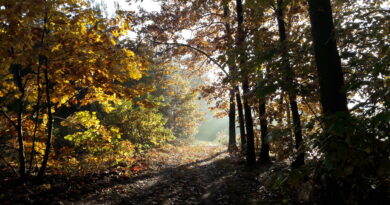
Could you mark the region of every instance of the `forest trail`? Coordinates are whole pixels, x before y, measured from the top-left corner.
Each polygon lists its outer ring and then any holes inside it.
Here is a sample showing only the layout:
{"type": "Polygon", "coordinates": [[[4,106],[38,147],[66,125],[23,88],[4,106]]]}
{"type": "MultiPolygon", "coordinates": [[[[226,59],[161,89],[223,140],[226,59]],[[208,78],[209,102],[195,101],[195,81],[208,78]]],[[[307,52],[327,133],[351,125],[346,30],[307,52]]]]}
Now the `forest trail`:
{"type": "Polygon", "coordinates": [[[170,145],[155,151],[149,156],[149,160],[153,164],[149,164],[147,169],[134,176],[125,176],[117,172],[111,172],[105,176],[96,176],[90,179],[83,179],[77,184],[70,186],[71,191],[67,191],[67,193],[56,193],[53,199],[48,192],[44,193],[46,197],[43,202],[49,202],[59,204],[157,204],[165,205],[174,204],[203,204],[207,205],[218,204],[277,204],[278,199],[273,195],[267,192],[259,177],[266,167],[257,168],[255,171],[247,169],[241,159],[229,154],[226,150],[226,146],[220,146],[209,144],[199,144],[195,145],[182,145],[176,146],[170,145]]]}

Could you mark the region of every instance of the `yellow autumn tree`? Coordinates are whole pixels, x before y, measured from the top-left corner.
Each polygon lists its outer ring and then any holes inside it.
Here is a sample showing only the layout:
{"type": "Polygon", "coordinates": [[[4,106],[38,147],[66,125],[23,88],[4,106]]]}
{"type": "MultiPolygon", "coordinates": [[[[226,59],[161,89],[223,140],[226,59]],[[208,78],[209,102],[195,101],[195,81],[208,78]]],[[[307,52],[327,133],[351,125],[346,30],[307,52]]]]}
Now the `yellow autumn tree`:
{"type": "Polygon", "coordinates": [[[115,17],[108,19],[103,18],[84,1],[80,0],[18,0],[14,1],[0,0],[0,17],[2,25],[0,29],[0,83],[0,90],[1,126],[8,128],[1,130],[3,136],[7,136],[5,141],[18,149],[18,161],[19,173],[21,177],[31,172],[33,163],[37,160],[42,160],[39,175],[43,177],[50,154],[53,128],[56,112],[62,107],[77,104],[83,106],[99,100],[109,112],[111,102],[118,102],[119,97],[131,97],[139,92],[124,86],[125,82],[140,79],[146,67],[145,62],[130,50],[121,47],[118,43],[122,37],[126,35],[129,30],[127,13],[119,11],[115,17]],[[30,166],[27,171],[26,162],[30,166]]]}

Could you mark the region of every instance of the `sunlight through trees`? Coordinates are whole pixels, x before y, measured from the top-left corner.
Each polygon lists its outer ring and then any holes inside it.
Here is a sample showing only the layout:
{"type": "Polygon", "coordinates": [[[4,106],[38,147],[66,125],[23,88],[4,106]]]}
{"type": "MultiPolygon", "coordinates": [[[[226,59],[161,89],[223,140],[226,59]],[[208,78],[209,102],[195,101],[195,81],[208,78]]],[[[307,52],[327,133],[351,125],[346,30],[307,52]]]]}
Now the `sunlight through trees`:
{"type": "MultiPolygon", "coordinates": [[[[84,184],[89,180],[93,181],[92,189],[110,181],[103,190],[109,186],[126,194],[116,198],[114,203],[124,203],[129,200],[135,203],[208,204],[237,204],[242,190],[244,204],[282,203],[287,204],[379,204],[389,200],[386,192],[390,184],[389,173],[389,102],[390,6],[388,2],[368,0],[350,1],[326,0],[174,0],[139,1],[123,0],[116,2],[85,0],[0,0],[0,200],[6,204],[21,203],[63,203],[53,195],[84,197],[80,187],[71,184],[80,179],[84,184]],[[229,135],[217,131],[217,123],[200,126],[209,115],[202,108],[204,100],[214,119],[227,118],[225,127],[229,135]],[[148,186],[162,196],[143,194],[131,185],[124,187],[130,180],[143,189],[148,186]],[[200,142],[194,139],[197,133],[213,134],[214,142],[200,142]],[[193,193],[193,197],[180,192],[189,188],[193,193]],[[198,177],[200,181],[185,183],[198,177]],[[142,196],[149,197],[142,202],[142,196]]],[[[91,203],[108,202],[103,193],[102,198],[91,203]]]]}

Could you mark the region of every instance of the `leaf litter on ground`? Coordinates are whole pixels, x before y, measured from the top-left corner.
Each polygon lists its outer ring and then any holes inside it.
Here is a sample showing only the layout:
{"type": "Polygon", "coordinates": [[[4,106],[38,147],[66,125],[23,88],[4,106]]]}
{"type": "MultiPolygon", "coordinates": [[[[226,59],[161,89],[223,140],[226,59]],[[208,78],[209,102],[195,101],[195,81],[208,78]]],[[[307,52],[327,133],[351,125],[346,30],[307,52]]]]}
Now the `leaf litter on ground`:
{"type": "Polygon", "coordinates": [[[9,182],[0,186],[0,200],[2,204],[22,203],[27,204],[110,204],[279,204],[278,195],[267,190],[260,176],[264,169],[249,170],[245,165],[242,156],[237,153],[228,153],[225,146],[204,142],[187,143],[177,142],[150,151],[137,165],[131,168],[120,166],[99,172],[80,175],[49,175],[39,185],[30,182],[23,185],[28,191],[20,191],[20,185],[13,185],[9,182]]]}

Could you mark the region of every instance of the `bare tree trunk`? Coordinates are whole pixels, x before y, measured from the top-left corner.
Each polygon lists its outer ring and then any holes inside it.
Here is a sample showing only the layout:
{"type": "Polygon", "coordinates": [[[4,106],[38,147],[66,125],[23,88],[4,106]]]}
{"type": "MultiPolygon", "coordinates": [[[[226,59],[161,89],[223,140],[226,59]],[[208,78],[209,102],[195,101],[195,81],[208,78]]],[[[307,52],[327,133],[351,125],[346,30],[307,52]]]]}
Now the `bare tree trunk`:
{"type": "Polygon", "coordinates": [[[323,111],[324,117],[331,117],[340,112],[348,114],[347,101],[346,93],[343,91],[344,87],[344,80],[341,66],[341,62],[336,43],[332,13],[330,0],[309,0],[309,9],[312,31],[313,42],[318,75],[320,87],[320,99],[323,111]]]}
{"type": "Polygon", "coordinates": [[[48,75],[47,64],[47,58],[46,60],[46,69],[44,70],[45,84],[46,97],[47,105],[48,118],[47,127],[47,131],[48,137],[46,143],[46,147],[42,163],[39,171],[38,178],[42,178],[44,175],[46,170],[47,164],[48,161],[51,148],[52,135],[53,125],[53,120],[51,108],[52,108],[51,104],[50,91],[49,79],[48,75]]]}
{"type": "MultiPolygon", "coordinates": [[[[286,107],[287,123],[288,127],[292,127],[293,126],[291,122],[291,114],[290,110],[291,111],[289,103],[286,102],[285,107],[286,105],[286,107]]],[[[289,130],[289,135],[291,136],[291,140],[293,137],[293,133],[292,129],[287,129],[289,130]]]]}
{"type": "Polygon", "coordinates": [[[12,64],[10,69],[13,75],[13,78],[16,83],[20,93],[21,94],[18,100],[17,122],[15,123],[3,112],[4,115],[9,119],[16,129],[17,131],[18,150],[19,170],[19,174],[22,180],[24,180],[26,176],[26,175],[25,152],[23,134],[23,118],[24,106],[25,86],[22,80],[22,66],[19,64],[12,64]]]}
{"type": "MultiPolygon", "coordinates": [[[[323,141],[327,140],[324,147],[325,161],[335,162],[339,157],[341,153],[331,147],[340,146],[340,142],[345,141],[346,135],[346,129],[348,125],[349,117],[349,113],[347,105],[347,98],[344,90],[344,81],[340,58],[337,47],[335,36],[331,5],[330,0],[309,0],[309,10],[315,57],[320,88],[320,100],[324,117],[325,133],[323,141]],[[331,129],[336,123],[339,129],[331,129]]],[[[345,204],[347,199],[345,193],[350,194],[351,185],[348,179],[335,178],[331,171],[328,175],[322,175],[322,170],[317,170],[318,172],[315,182],[322,185],[326,183],[326,187],[317,191],[319,204],[327,204],[338,203],[345,204]]],[[[346,166],[350,163],[344,158],[336,163],[346,166]]],[[[324,166],[325,172],[330,172],[324,166]]]]}
{"type": "MultiPolygon", "coordinates": [[[[230,83],[231,87],[229,95],[230,95],[229,100],[229,140],[228,151],[233,151],[237,150],[236,139],[235,118],[236,120],[235,107],[235,102],[234,100],[235,96],[234,83],[233,81],[230,83]]],[[[227,46],[229,46],[234,43],[233,42],[231,31],[230,22],[229,20],[230,14],[228,2],[223,1],[223,5],[225,22],[225,26],[226,38],[227,46]]],[[[229,64],[229,72],[230,76],[234,76],[236,72],[236,67],[235,65],[229,64]]],[[[228,55],[228,63],[231,59],[230,55],[229,55],[228,51],[227,51],[226,55],[228,55]]]]}
{"type": "Polygon", "coordinates": [[[304,152],[300,151],[301,146],[303,141],[300,117],[297,104],[296,97],[296,87],[294,83],[294,72],[291,68],[287,50],[285,43],[286,43],[286,32],[284,19],[283,4],[283,0],[277,0],[277,9],[276,13],[278,26],[279,30],[279,39],[282,46],[282,55],[284,63],[283,62],[285,72],[285,76],[287,84],[286,89],[289,99],[291,112],[293,117],[293,125],[295,140],[295,147],[298,151],[298,156],[292,164],[292,168],[297,168],[304,164],[304,152]]]}
{"type": "Polygon", "coordinates": [[[260,98],[259,101],[259,110],[260,120],[261,138],[261,142],[260,159],[260,163],[265,164],[269,163],[270,162],[269,151],[269,143],[267,138],[268,132],[268,125],[266,115],[266,104],[265,100],[260,98]]]}
{"type": "MultiPolygon", "coordinates": [[[[247,97],[244,97],[244,103],[243,101],[245,116],[245,121],[247,138],[246,157],[247,165],[251,167],[256,166],[256,160],[254,144],[254,139],[253,122],[250,105],[247,97]]],[[[243,8],[241,0],[236,0],[237,24],[237,37],[236,41],[239,54],[239,64],[242,70],[245,63],[245,54],[244,49],[245,49],[243,45],[245,40],[245,34],[243,28],[243,8]]],[[[248,76],[244,73],[242,84],[243,91],[244,95],[249,92],[249,81],[248,76]]]]}
{"type": "Polygon", "coordinates": [[[40,73],[42,62],[40,58],[37,72],[37,95],[36,112],[35,122],[33,134],[32,143],[31,153],[29,163],[29,167],[28,174],[30,174],[32,170],[33,163],[35,155],[35,148],[36,136],[39,123],[40,107],[40,102],[41,98],[40,93],[41,92],[40,87],[40,73]]]}
{"type": "Polygon", "coordinates": [[[235,103],[234,101],[235,93],[233,89],[231,89],[230,92],[230,97],[229,102],[230,100],[229,107],[230,105],[229,110],[229,148],[228,146],[229,151],[233,151],[237,150],[236,140],[235,119],[235,103]]]}
{"type": "Polygon", "coordinates": [[[238,86],[236,86],[235,89],[236,100],[238,113],[239,123],[240,132],[241,146],[241,151],[244,153],[246,153],[246,147],[247,143],[245,130],[245,126],[244,117],[243,108],[241,100],[240,92],[238,86]]]}
{"type": "Polygon", "coordinates": [[[295,143],[295,149],[296,147],[298,153],[297,157],[293,163],[291,164],[292,168],[297,168],[303,165],[304,165],[304,157],[305,153],[300,149],[302,149],[301,145],[302,146],[303,139],[302,138],[302,132],[300,118],[297,105],[296,98],[295,94],[293,94],[289,96],[290,105],[292,113],[294,129],[295,143]]]}
{"type": "MultiPolygon", "coordinates": [[[[18,142],[19,162],[20,166],[19,173],[22,179],[26,178],[25,177],[26,172],[25,157],[24,143],[23,136],[23,127],[22,123],[23,119],[23,111],[24,107],[23,98],[22,96],[19,101],[19,108],[17,122],[17,128],[18,142]]],[[[22,95],[23,97],[24,95],[24,91],[22,95]]]]}
{"type": "MultiPolygon", "coordinates": [[[[246,159],[247,163],[248,166],[252,167],[256,165],[256,160],[254,142],[253,120],[252,117],[251,112],[251,108],[249,104],[248,99],[244,97],[244,104],[245,120],[247,135],[246,159]]],[[[243,89],[244,93],[245,93],[249,92],[249,83],[246,79],[242,84],[243,84],[243,89]]]]}
{"type": "MultiPolygon", "coordinates": [[[[40,55],[39,58],[39,64],[37,70],[37,96],[36,111],[36,115],[34,128],[33,135],[31,153],[29,164],[29,168],[28,173],[30,174],[32,170],[33,163],[35,155],[35,148],[36,136],[39,122],[40,108],[41,95],[40,94],[41,90],[40,89],[40,80],[41,68],[43,64],[46,59],[45,57],[40,55]]],[[[45,15],[44,19],[42,32],[40,41],[43,46],[44,44],[44,39],[46,35],[47,29],[46,25],[48,20],[48,15],[46,10],[47,8],[46,0],[44,5],[45,9],[45,15]]]]}

